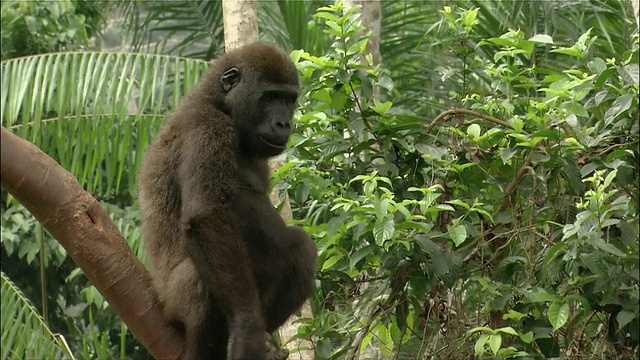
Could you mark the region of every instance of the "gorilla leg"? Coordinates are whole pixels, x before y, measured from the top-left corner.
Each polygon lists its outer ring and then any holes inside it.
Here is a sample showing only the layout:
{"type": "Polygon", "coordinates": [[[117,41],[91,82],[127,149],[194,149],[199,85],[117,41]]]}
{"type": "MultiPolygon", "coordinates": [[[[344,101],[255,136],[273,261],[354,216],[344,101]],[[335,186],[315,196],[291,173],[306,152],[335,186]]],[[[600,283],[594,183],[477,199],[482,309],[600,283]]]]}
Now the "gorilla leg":
{"type": "Polygon", "coordinates": [[[282,272],[279,281],[275,283],[263,300],[265,319],[267,332],[271,333],[279,327],[296,311],[300,308],[313,291],[317,258],[317,251],[315,246],[308,236],[300,227],[287,227],[285,234],[280,235],[284,238],[288,238],[283,242],[288,245],[283,249],[280,260],[282,272]]]}
{"type": "Polygon", "coordinates": [[[199,359],[226,360],[226,351],[228,336],[226,320],[219,312],[211,307],[209,295],[204,292],[204,287],[198,276],[193,261],[186,259],[173,269],[163,285],[155,287],[163,291],[159,295],[164,304],[164,311],[167,318],[176,323],[184,330],[186,340],[185,359],[199,359]]]}

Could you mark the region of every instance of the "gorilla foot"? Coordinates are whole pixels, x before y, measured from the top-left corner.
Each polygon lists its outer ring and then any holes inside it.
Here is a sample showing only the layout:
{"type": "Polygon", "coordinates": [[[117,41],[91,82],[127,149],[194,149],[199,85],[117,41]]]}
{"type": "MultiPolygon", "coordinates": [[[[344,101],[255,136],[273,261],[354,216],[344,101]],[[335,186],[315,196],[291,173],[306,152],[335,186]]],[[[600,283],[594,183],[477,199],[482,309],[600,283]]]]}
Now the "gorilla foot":
{"type": "Polygon", "coordinates": [[[266,360],[286,360],[289,355],[289,350],[281,348],[277,345],[275,341],[271,335],[265,332],[265,342],[267,353],[266,360]]]}

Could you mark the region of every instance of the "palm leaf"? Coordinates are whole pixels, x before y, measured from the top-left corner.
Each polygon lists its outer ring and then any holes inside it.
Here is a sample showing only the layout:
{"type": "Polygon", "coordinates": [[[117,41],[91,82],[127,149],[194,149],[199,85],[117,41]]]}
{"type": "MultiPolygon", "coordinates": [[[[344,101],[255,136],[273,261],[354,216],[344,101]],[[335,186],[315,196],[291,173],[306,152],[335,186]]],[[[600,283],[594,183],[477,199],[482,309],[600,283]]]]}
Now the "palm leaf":
{"type": "Polygon", "coordinates": [[[0,272],[1,278],[1,307],[2,311],[1,322],[1,339],[2,359],[74,359],[73,355],[62,335],[52,333],[34,307],[20,290],[9,279],[4,272],[0,272]]]}
{"type": "Polygon", "coordinates": [[[436,33],[433,24],[438,23],[440,5],[436,2],[421,2],[407,0],[403,1],[385,1],[381,2],[382,10],[380,51],[383,65],[390,70],[396,87],[399,90],[393,100],[395,105],[407,107],[419,112],[422,106],[433,110],[438,109],[437,100],[447,98],[446,89],[441,84],[438,73],[433,70],[440,64],[448,62],[443,59],[443,40],[436,33]]]}
{"type": "Polygon", "coordinates": [[[200,0],[182,1],[168,1],[134,1],[121,3],[120,7],[131,38],[132,51],[153,52],[157,54],[168,54],[210,60],[223,51],[224,45],[221,1],[200,0]]]}
{"type": "Polygon", "coordinates": [[[322,31],[322,26],[310,26],[310,22],[314,22],[313,16],[317,8],[330,4],[333,1],[317,0],[310,1],[288,0],[279,0],[275,1],[264,1],[258,3],[258,17],[260,34],[260,38],[277,44],[288,50],[298,49],[302,49],[313,54],[320,55],[327,49],[327,37],[322,31]]]}
{"type": "Polygon", "coordinates": [[[106,196],[113,196],[127,189],[131,195],[135,194],[135,176],[141,163],[143,151],[159,127],[168,109],[172,109],[203,73],[207,66],[204,61],[158,55],[148,55],[121,53],[86,52],[82,53],[57,53],[20,58],[3,62],[0,71],[2,79],[2,93],[0,97],[0,114],[2,125],[34,143],[77,177],[84,187],[95,194],[106,196]]]}

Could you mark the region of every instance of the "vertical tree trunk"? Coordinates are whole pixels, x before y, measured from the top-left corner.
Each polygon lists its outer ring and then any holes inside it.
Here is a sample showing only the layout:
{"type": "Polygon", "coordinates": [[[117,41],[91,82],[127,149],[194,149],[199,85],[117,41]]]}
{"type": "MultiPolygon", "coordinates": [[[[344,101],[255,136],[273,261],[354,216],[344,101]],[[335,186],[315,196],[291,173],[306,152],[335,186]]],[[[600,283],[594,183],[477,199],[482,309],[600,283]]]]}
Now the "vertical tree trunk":
{"type": "Polygon", "coordinates": [[[365,27],[367,32],[371,32],[367,46],[367,50],[373,57],[373,65],[376,65],[380,63],[380,53],[379,49],[380,43],[381,15],[381,5],[379,0],[344,0],[344,5],[348,8],[352,8],[358,5],[362,6],[358,11],[361,15],[362,22],[365,27]]]}
{"type": "Polygon", "coordinates": [[[636,23],[636,25],[640,27],[640,20],[639,16],[640,8],[640,0],[631,0],[632,6],[633,6],[636,23]]]}
{"type": "Polygon", "coordinates": [[[258,29],[257,4],[257,0],[222,0],[223,21],[225,45],[225,52],[258,40],[258,29]]]}

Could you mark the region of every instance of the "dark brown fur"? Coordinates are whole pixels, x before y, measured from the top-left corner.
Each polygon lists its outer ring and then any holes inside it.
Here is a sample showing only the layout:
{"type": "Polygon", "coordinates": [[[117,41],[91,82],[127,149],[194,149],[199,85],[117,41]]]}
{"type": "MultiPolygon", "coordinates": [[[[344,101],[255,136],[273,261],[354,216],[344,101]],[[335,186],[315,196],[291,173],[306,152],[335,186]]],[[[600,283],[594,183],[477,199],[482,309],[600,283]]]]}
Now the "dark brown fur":
{"type": "Polygon", "coordinates": [[[283,151],[291,129],[291,120],[299,90],[297,71],[286,53],[270,45],[252,44],[226,54],[216,61],[169,117],[146,154],[140,176],[139,199],[143,222],[143,232],[151,274],[168,319],[184,329],[187,341],[186,357],[190,359],[261,359],[286,357],[266,345],[270,338],[264,334],[276,331],[303,303],[312,292],[317,250],[307,234],[298,227],[287,227],[269,201],[269,171],[267,159],[283,151]]]}

